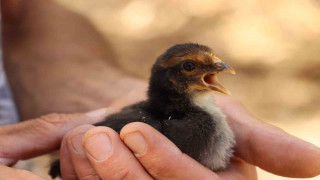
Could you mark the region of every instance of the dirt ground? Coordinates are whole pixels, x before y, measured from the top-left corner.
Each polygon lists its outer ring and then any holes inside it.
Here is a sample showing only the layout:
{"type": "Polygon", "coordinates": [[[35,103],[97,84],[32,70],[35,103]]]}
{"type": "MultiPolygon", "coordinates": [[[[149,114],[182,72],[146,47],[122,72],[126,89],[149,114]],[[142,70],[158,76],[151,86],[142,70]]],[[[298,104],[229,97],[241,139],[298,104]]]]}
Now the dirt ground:
{"type": "MultiPolygon", "coordinates": [[[[100,0],[54,0],[69,9],[80,14],[89,19],[110,44],[116,53],[116,63],[134,76],[148,80],[149,70],[156,57],[167,48],[175,44],[185,42],[195,42],[212,47],[218,56],[233,67],[237,71],[237,76],[225,75],[220,75],[220,79],[236,98],[240,99],[246,107],[262,120],[282,128],[289,133],[320,146],[320,26],[320,1],[314,0],[245,0],[241,1],[221,0],[189,0],[181,1],[173,0],[169,1],[161,0],[128,0],[122,1],[100,0]]],[[[290,179],[273,175],[259,169],[259,178],[263,180],[281,180],[290,179]]],[[[320,179],[319,176],[312,179],[320,179]]]]}

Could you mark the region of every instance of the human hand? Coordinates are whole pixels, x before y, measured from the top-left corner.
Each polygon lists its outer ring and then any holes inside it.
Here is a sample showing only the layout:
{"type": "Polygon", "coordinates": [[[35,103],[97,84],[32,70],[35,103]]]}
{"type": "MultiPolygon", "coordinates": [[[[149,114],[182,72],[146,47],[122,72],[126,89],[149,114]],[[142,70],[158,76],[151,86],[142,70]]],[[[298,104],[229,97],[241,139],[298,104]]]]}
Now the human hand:
{"type": "Polygon", "coordinates": [[[113,113],[113,109],[102,109],[84,114],[79,113],[77,114],[51,114],[35,119],[12,125],[4,126],[0,127],[0,179],[6,180],[7,179],[43,179],[28,171],[11,168],[8,166],[15,164],[17,161],[31,158],[53,151],[59,148],[62,139],[65,134],[73,128],[82,124],[95,123],[103,120],[108,114],[113,113]]]}
{"type": "Polygon", "coordinates": [[[182,153],[175,145],[159,132],[146,124],[137,122],[126,125],[121,131],[120,136],[112,129],[107,127],[95,127],[91,125],[84,125],[76,128],[67,134],[63,140],[60,153],[60,159],[62,176],[64,180],[79,179],[96,179],[99,177],[103,179],[196,179],[218,179],[222,178],[247,179],[256,179],[256,174],[254,166],[248,164],[239,159],[234,159],[229,167],[227,172],[217,174],[203,166],[188,156],[182,153]]]}
{"type": "Polygon", "coordinates": [[[235,157],[226,171],[215,173],[206,168],[188,156],[184,154],[170,141],[160,133],[148,125],[141,123],[132,123],[125,126],[121,131],[120,136],[113,130],[107,127],[95,127],[91,125],[87,125],[81,126],[68,133],[63,140],[61,148],[61,168],[63,179],[95,179],[99,177],[103,179],[216,179],[257,179],[255,165],[272,173],[284,176],[293,177],[311,177],[320,174],[320,150],[316,146],[289,135],[283,131],[277,128],[259,121],[245,110],[241,104],[229,97],[223,96],[216,96],[216,102],[222,109],[227,116],[230,124],[236,136],[237,144],[235,151],[235,157]]]}
{"type": "Polygon", "coordinates": [[[229,96],[219,95],[215,96],[216,103],[222,110],[227,117],[229,123],[235,135],[237,144],[235,148],[235,155],[249,163],[257,166],[267,171],[281,176],[301,178],[313,177],[320,174],[320,149],[312,144],[290,135],[281,129],[279,128],[263,122],[259,120],[248,112],[240,102],[229,96]]]}

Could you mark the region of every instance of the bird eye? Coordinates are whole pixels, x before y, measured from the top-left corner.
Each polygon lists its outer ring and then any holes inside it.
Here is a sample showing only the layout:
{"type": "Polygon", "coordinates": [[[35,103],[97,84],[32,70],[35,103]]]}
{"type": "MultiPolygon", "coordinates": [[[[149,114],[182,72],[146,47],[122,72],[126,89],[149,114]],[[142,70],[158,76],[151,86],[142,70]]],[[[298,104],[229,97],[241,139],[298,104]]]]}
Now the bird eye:
{"type": "Polygon", "coordinates": [[[187,71],[193,71],[196,67],[195,63],[191,62],[192,61],[188,61],[183,63],[183,68],[187,71]]]}

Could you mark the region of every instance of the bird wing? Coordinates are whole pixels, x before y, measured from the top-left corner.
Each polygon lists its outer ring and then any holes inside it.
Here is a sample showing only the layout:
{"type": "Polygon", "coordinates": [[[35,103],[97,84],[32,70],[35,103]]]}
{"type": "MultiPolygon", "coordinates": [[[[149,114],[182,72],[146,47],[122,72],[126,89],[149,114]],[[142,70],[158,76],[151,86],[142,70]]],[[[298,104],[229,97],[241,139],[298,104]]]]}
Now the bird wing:
{"type": "Polygon", "coordinates": [[[154,128],[160,131],[161,127],[161,122],[154,116],[144,108],[144,103],[146,102],[141,102],[136,104],[128,106],[124,108],[118,113],[113,114],[109,116],[105,119],[105,121],[94,124],[97,126],[105,126],[109,127],[113,129],[117,132],[120,133],[121,130],[124,125],[134,122],[141,122],[146,123],[150,125],[154,128]]]}

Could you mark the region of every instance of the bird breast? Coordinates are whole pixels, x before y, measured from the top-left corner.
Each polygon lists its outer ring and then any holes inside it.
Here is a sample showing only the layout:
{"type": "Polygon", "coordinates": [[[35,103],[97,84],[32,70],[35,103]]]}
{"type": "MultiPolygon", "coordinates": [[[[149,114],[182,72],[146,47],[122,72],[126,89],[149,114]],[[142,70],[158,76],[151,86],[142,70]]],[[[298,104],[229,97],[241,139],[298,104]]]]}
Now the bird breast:
{"type": "Polygon", "coordinates": [[[210,147],[202,151],[200,155],[200,160],[202,164],[211,169],[215,171],[225,169],[229,163],[230,158],[233,156],[233,147],[235,144],[235,140],[234,135],[226,120],[225,116],[220,109],[214,102],[214,98],[212,93],[208,92],[199,92],[192,95],[192,102],[197,106],[210,115],[212,120],[216,126],[215,127],[214,131],[212,131],[211,139],[208,147],[210,147]]]}

